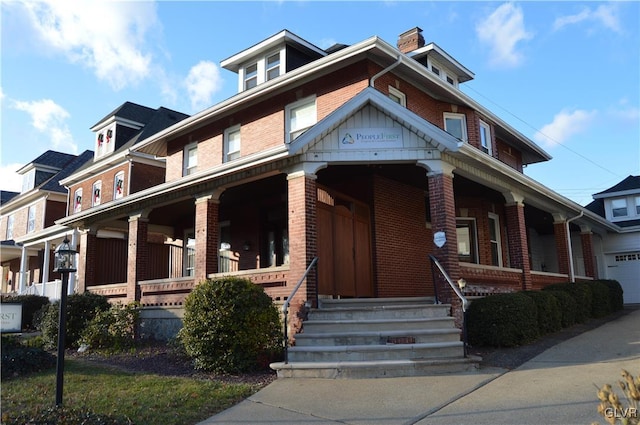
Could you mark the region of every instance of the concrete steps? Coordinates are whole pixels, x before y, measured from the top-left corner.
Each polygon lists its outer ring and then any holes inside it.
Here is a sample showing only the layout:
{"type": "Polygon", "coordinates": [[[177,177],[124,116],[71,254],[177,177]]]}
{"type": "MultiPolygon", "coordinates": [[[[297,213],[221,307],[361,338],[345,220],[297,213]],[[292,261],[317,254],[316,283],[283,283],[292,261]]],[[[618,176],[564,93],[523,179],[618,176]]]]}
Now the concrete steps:
{"type": "Polygon", "coordinates": [[[433,304],[433,298],[379,298],[375,299],[322,299],[318,309],[312,310],[303,325],[303,331],[296,336],[296,345],[289,348],[288,363],[281,362],[270,365],[281,377],[362,378],[413,376],[453,372],[477,369],[480,359],[464,357],[464,348],[460,336],[462,331],[455,327],[453,318],[449,316],[450,306],[433,304]]]}

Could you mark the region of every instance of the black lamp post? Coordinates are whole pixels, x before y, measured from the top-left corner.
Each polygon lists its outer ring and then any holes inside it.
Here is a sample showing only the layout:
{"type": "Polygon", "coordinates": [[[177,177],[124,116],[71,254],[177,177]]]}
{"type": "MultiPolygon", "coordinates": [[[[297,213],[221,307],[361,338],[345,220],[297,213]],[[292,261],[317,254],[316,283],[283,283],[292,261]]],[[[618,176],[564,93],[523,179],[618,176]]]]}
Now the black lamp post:
{"type": "Polygon", "coordinates": [[[76,271],[75,258],[76,251],[71,248],[67,236],[55,250],[54,257],[54,267],[53,271],[61,273],[62,277],[59,318],[57,357],[56,378],[56,406],[62,406],[64,362],[65,345],[66,333],[66,310],[69,273],[76,271]]]}

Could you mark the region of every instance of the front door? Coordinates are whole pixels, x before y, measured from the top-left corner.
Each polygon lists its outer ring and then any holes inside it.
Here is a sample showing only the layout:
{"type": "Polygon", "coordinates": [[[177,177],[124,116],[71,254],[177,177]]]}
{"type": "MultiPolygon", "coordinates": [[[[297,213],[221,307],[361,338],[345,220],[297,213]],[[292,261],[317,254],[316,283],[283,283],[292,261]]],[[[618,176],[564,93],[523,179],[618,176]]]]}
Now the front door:
{"type": "Polygon", "coordinates": [[[319,294],[344,297],[373,297],[371,254],[370,212],[367,205],[343,195],[325,188],[318,188],[317,214],[318,254],[318,282],[319,294]]]}

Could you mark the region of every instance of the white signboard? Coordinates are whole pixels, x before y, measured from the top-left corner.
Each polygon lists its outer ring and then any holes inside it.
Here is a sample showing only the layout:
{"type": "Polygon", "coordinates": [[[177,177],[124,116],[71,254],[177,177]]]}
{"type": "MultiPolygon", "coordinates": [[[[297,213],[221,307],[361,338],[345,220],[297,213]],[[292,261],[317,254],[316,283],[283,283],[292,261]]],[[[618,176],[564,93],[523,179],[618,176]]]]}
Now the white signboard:
{"type": "Polygon", "coordinates": [[[1,332],[21,332],[22,312],[22,304],[18,303],[2,303],[0,306],[0,314],[1,324],[0,328],[1,332]]]}
{"type": "Polygon", "coordinates": [[[339,129],[339,145],[340,149],[378,149],[403,148],[403,137],[402,128],[394,127],[389,128],[365,128],[339,129]]]}

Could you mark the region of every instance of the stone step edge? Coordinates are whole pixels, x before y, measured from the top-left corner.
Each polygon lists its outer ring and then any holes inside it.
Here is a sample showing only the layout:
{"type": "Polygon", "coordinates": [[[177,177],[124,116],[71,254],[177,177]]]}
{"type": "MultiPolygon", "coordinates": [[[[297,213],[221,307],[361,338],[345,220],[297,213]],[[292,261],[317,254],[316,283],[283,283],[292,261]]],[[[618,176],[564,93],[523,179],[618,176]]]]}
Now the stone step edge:
{"type": "Polygon", "coordinates": [[[461,329],[453,328],[410,330],[403,329],[384,331],[360,331],[328,332],[324,333],[318,332],[304,332],[296,334],[295,338],[298,339],[318,338],[345,337],[384,337],[386,336],[395,337],[423,335],[436,335],[459,334],[461,333],[461,329]]]}
{"type": "Polygon", "coordinates": [[[305,324],[365,324],[388,323],[414,323],[440,321],[453,322],[454,318],[450,316],[441,316],[439,317],[409,318],[395,318],[363,319],[340,319],[330,320],[322,319],[316,320],[311,318],[303,322],[303,329],[305,324]]]}
{"type": "Polygon", "coordinates": [[[463,347],[463,341],[449,341],[447,342],[417,343],[409,344],[395,344],[363,345],[350,345],[328,346],[295,346],[289,347],[289,352],[363,352],[386,351],[416,350],[431,349],[463,347]]]}
{"type": "Polygon", "coordinates": [[[417,365],[435,365],[465,363],[481,363],[482,357],[472,355],[467,357],[449,357],[422,359],[381,360],[359,361],[312,362],[299,362],[293,361],[288,363],[280,362],[275,362],[270,364],[271,370],[292,369],[325,369],[348,368],[366,368],[387,367],[392,366],[397,367],[417,365]]]}
{"type": "Polygon", "coordinates": [[[435,304],[435,300],[434,297],[388,297],[384,298],[344,298],[340,299],[324,298],[320,298],[319,302],[321,306],[325,303],[329,304],[352,303],[356,304],[361,303],[363,304],[388,303],[388,304],[409,302],[416,303],[424,303],[432,305],[449,305],[447,304],[435,304]]]}
{"type": "Polygon", "coordinates": [[[430,309],[444,310],[451,307],[449,305],[441,304],[404,304],[400,305],[379,305],[365,306],[323,307],[310,310],[310,314],[319,313],[330,313],[357,312],[365,311],[364,312],[394,311],[401,310],[430,309]]]}

